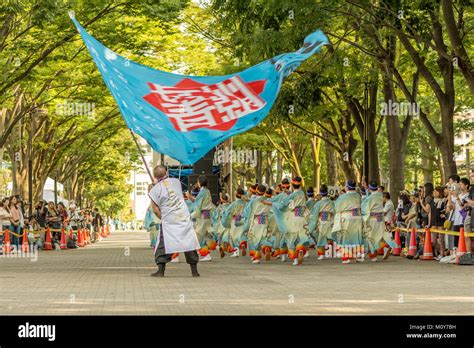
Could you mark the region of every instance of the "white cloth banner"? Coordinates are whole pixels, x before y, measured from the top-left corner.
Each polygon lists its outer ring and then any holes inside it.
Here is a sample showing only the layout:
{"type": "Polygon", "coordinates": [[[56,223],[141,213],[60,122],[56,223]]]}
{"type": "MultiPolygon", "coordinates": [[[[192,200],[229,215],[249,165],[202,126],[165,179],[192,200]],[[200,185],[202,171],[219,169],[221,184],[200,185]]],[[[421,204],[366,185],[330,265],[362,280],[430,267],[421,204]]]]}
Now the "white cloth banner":
{"type": "Polygon", "coordinates": [[[189,212],[184,200],[180,180],[173,178],[166,178],[155,185],[149,194],[150,199],[160,208],[161,214],[161,230],[158,234],[157,245],[162,231],[166,254],[196,250],[200,248],[194,229],[189,212]]]}

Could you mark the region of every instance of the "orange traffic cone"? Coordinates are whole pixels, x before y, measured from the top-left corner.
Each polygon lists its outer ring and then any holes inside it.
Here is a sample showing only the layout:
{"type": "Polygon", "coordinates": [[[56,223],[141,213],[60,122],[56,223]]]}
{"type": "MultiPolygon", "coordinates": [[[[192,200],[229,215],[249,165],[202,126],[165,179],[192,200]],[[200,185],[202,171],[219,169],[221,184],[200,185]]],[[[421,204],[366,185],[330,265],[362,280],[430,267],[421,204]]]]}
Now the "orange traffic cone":
{"type": "Polygon", "coordinates": [[[456,255],[456,263],[459,264],[460,256],[464,255],[467,252],[465,240],[464,228],[462,226],[460,229],[460,232],[458,244],[458,249],[456,255]]]}
{"type": "Polygon", "coordinates": [[[401,253],[401,245],[399,229],[398,226],[395,230],[395,243],[399,246],[395,248],[392,248],[392,255],[395,256],[399,256],[401,253]]]}
{"type": "Polygon", "coordinates": [[[22,252],[25,253],[29,253],[29,244],[27,230],[25,229],[23,234],[22,241],[22,252]]]}
{"type": "Polygon", "coordinates": [[[65,250],[63,249],[67,249],[67,245],[65,233],[64,229],[62,229],[61,236],[60,245],[60,249],[65,250]]]}
{"type": "Polygon", "coordinates": [[[80,247],[84,247],[83,234],[81,230],[79,229],[77,233],[78,234],[78,238],[77,245],[80,247]]]}
{"type": "Polygon", "coordinates": [[[52,245],[50,230],[49,226],[46,230],[45,235],[45,241],[43,246],[43,250],[53,250],[52,245]]]}
{"type": "Polygon", "coordinates": [[[4,242],[5,246],[4,251],[6,255],[10,254],[11,253],[11,249],[10,238],[8,229],[7,228],[4,232],[4,242]]]}
{"type": "Polygon", "coordinates": [[[108,224],[106,228],[107,232],[107,235],[110,236],[110,227],[108,224]]]}
{"type": "Polygon", "coordinates": [[[416,237],[416,232],[414,227],[412,227],[410,235],[409,249],[408,256],[412,257],[412,259],[415,255],[417,250],[416,237]]]}
{"type": "Polygon", "coordinates": [[[90,235],[88,230],[86,229],[84,229],[85,241],[86,245],[87,245],[91,243],[90,240],[90,235]]]}
{"type": "Polygon", "coordinates": [[[423,254],[421,257],[422,260],[433,260],[433,253],[431,239],[431,235],[430,230],[428,227],[425,231],[425,237],[423,254]]]}
{"type": "Polygon", "coordinates": [[[87,235],[87,231],[86,229],[82,229],[83,236],[83,240],[84,246],[87,246],[89,244],[88,241],[87,235]]]}
{"type": "Polygon", "coordinates": [[[106,232],[105,231],[105,227],[101,227],[101,236],[104,238],[108,237],[107,236],[106,232]]]}

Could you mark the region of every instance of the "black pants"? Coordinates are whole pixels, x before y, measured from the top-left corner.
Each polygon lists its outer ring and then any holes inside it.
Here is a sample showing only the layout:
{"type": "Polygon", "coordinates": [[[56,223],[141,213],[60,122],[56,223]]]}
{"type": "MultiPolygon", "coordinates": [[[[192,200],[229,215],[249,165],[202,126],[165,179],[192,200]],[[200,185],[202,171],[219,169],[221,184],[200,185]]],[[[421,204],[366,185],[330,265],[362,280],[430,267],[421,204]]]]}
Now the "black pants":
{"type": "MultiPolygon", "coordinates": [[[[452,229],[453,231],[460,232],[460,228],[465,226],[463,225],[454,225],[452,229]]],[[[458,247],[459,240],[459,236],[454,236],[454,247],[458,247]]]]}
{"type": "MultiPolygon", "coordinates": [[[[172,258],[172,254],[166,254],[164,244],[163,233],[161,229],[160,233],[160,237],[158,246],[155,253],[155,261],[157,265],[161,263],[166,263],[170,262],[172,258]]],[[[196,250],[194,250],[190,251],[184,252],[187,264],[194,264],[198,263],[199,259],[198,254],[196,250]]]]}

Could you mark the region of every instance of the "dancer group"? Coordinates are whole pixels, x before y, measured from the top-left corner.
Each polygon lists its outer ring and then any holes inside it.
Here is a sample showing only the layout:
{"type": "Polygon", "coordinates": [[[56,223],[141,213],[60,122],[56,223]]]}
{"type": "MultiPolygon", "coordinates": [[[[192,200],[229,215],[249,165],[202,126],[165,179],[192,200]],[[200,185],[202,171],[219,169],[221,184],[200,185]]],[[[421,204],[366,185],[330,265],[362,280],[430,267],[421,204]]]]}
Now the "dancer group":
{"type": "MultiPolygon", "coordinates": [[[[345,188],[336,196],[329,196],[327,185],[322,185],[317,193],[310,187],[305,191],[302,187],[302,178],[297,176],[291,179],[286,178],[279,184],[272,188],[262,184],[251,185],[246,192],[242,187],[235,191],[233,199],[227,194],[222,194],[217,207],[213,203],[206,177],[200,176],[196,185],[188,192],[184,193],[184,198],[189,211],[200,248],[198,252],[200,261],[211,261],[210,251],[217,249],[222,257],[229,253],[231,257],[249,256],[252,264],[259,264],[263,258],[268,261],[279,259],[284,262],[290,259],[295,266],[301,265],[311,249],[316,249],[318,261],[324,259],[330,250],[331,257],[339,257],[343,264],[354,262],[363,262],[367,255],[371,261],[377,261],[378,255],[383,255],[382,259],[387,259],[392,248],[397,247],[387,226],[384,216],[384,198],[377,182],[373,180],[363,189],[358,189],[354,180],[347,181],[345,188]]],[[[174,254],[171,262],[179,262],[178,254],[174,254]]]]}

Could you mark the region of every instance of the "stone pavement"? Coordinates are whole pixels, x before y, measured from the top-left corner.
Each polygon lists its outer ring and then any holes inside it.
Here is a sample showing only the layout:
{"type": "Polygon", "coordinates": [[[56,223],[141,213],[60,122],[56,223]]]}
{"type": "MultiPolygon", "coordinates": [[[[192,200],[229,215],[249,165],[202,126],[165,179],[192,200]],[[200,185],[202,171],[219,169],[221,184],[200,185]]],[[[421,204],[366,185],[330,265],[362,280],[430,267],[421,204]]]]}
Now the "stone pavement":
{"type": "Polygon", "coordinates": [[[37,262],[27,258],[0,258],[0,315],[129,315],[300,315],[406,315],[410,314],[429,315],[474,315],[474,268],[466,266],[443,265],[433,261],[414,261],[399,257],[392,257],[385,262],[342,265],[339,260],[317,261],[313,250],[300,268],[275,260],[255,265],[246,257],[220,259],[215,252],[211,262],[199,264],[200,278],[192,278],[187,263],[168,264],[165,278],[149,277],[155,269],[147,232],[116,232],[99,243],[75,250],[39,251],[37,262]]]}

